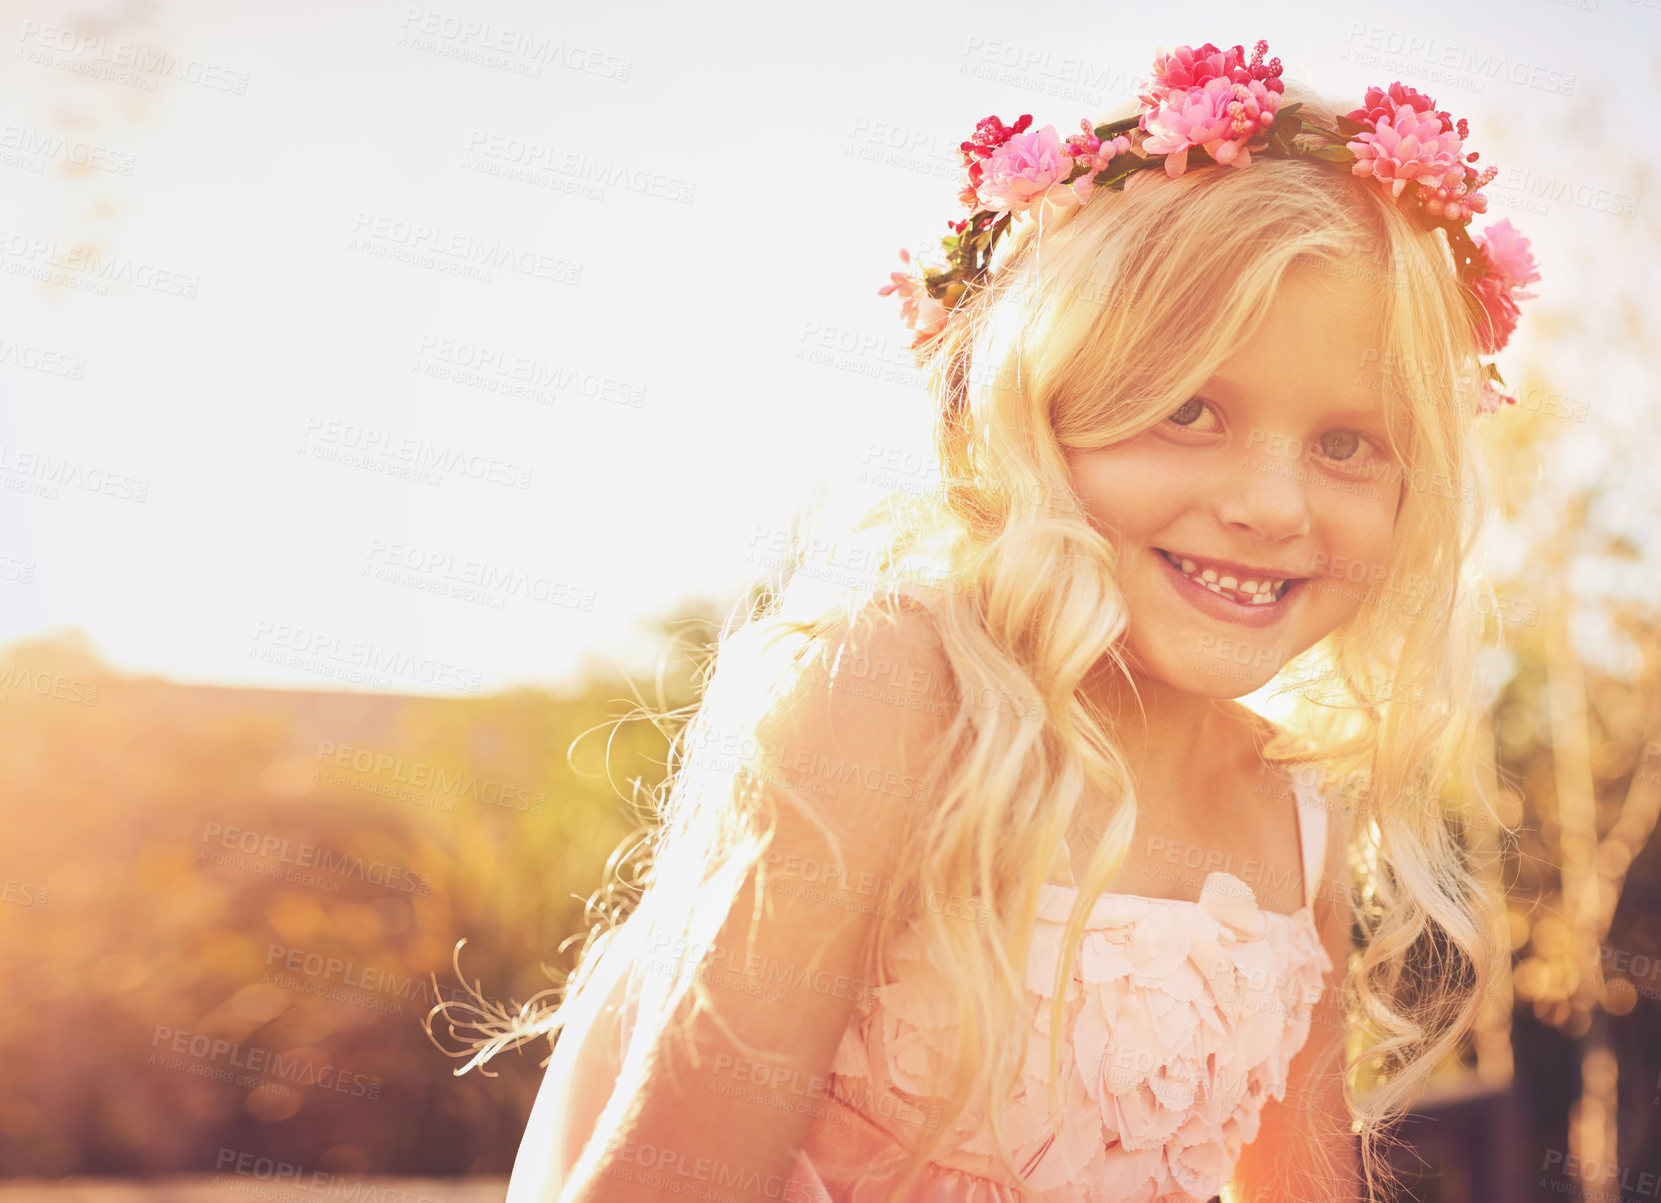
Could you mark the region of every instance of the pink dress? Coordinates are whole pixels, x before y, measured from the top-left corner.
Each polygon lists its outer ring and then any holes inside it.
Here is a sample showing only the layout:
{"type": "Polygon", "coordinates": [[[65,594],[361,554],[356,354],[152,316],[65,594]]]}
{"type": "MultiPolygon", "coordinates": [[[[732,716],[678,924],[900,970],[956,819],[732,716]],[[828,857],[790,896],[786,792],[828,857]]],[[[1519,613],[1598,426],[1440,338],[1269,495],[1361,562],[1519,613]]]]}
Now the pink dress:
{"type": "MultiPolygon", "coordinates": [[[[1305,1043],[1331,960],[1319,939],[1311,905],[1324,860],[1327,812],[1300,774],[1295,778],[1305,905],[1291,914],[1261,910],[1248,883],[1229,873],[1211,872],[1197,902],[1106,894],[1092,908],[1068,989],[1058,1068],[1068,1123],[1051,1135],[1045,1069],[1049,1053],[1050,1011],[1065,922],[1076,891],[1071,885],[1045,884],[1027,975],[1028,999],[1034,1010],[1022,1085],[1005,1109],[1005,1137],[1033,1192],[1053,1203],[1140,1203],[1211,1198],[1222,1191],[1245,1144],[1254,1139],[1265,1100],[1284,1097],[1289,1063],[1305,1043]]],[[[915,938],[901,938],[894,950],[894,980],[877,988],[845,1032],[834,1061],[830,1098],[819,1108],[793,1175],[799,1197],[850,1203],[881,1200],[881,1180],[939,1111],[918,1103],[931,1066],[946,1067],[955,1050],[950,982],[925,961],[915,938]]],[[[980,1121],[971,1112],[920,1175],[908,1196],[915,1203],[1015,1203],[1020,1199],[980,1121]]]]}
{"type": "MultiPolygon", "coordinates": [[[[1319,939],[1311,906],[1324,859],[1327,813],[1300,775],[1296,788],[1305,906],[1290,914],[1261,910],[1247,882],[1227,872],[1209,873],[1197,902],[1106,893],[1092,907],[1067,990],[1057,1072],[1067,1120],[1057,1135],[1050,1132],[1047,1078],[1051,1004],[1066,918],[1077,888],[1045,883],[1026,977],[1030,1022],[1023,1080],[1004,1108],[1006,1141],[1036,1196],[1051,1203],[1148,1203],[1210,1199],[1224,1188],[1245,1145],[1256,1136],[1264,1102],[1285,1096],[1289,1063],[1305,1042],[1331,961],[1319,939]]],[[[887,981],[862,998],[836,1052],[825,1099],[819,1101],[784,1198],[846,1203],[876,1203],[925,1124],[940,1124],[944,1109],[924,1091],[932,1068],[944,1075],[954,1052],[952,985],[925,957],[913,930],[906,928],[892,943],[887,981]]],[[[971,1107],[911,1186],[911,1203],[1017,1203],[1022,1197],[995,1156],[984,1119],[971,1107]]],[[[538,1104],[590,1131],[628,1036],[629,1008],[625,1007],[611,1060],[573,1069],[559,1041],[538,1104]]],[[[577,1153],[569,1123],[565,1167],[577,1153]]],[[[1065,848],[1056,872],[1070,876],[1065,848]]]]}

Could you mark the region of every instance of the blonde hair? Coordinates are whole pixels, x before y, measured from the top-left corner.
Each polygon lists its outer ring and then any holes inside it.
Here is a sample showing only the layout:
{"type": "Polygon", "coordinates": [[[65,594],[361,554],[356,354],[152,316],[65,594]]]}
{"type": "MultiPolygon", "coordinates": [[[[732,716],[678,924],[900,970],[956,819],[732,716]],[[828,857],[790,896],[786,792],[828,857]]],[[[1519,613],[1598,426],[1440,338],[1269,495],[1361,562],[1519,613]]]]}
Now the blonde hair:
{"type": "MultiPolygon", "coordinates": [[[[1479,384],[1473,323],[1448,250],[1375,184],[1310,160],[1256,157],[1248,169],[1208,166],[1173,180],[1154,170],[1006,237],[995,270],[954,315],[927,376],[943,483],[930,495],[896,493],[863,516],[855,535],[871,551],[861,586],[838,588],[802,567],[736,629],[728,622],[702,704],[677,741],[657,826],[637,884],[653,924],[706,944],[749,871],[764,871],[766,799],[687,770],[701,739],[751,720],[810,654],[823,654],[862,612],[925,611],[964,698],[1026,699],[1030,705],[959,705],[947,740],[953,753],[907,847],[920,894],[992,899],[992,922],[974,925],[925,906],[916,913],[917,934],[958,988],[957,1064],[944,1121],[917,1145],[896,1199],[974,1100],[1013,1176],[998,1104],[1018,1083],[1027,1046],[1025,970],[1043,881],[1082,798],[1109,799],[1111,817],[1082,877],[1066,929],[1050,1033],[1052,1101],[1065,989],[1089,911],[1126,859],[1136,821],[1137,788],[1108,722],[1085,700],[1080,683],[1105,660],[1124,672],[1119,650],[1129,622],[1111,545],[1078,507],[1063,453],[1124,441],[1166,418],[1251,336],[1281,279],[1295,267],[1356,274],[1381,297],[1380,389],[1406,482],[1385,571],[1371,574],[1355,616],[1276,674],[1291,711],[1264,751],[1266,762],[1318,764],[1347,794],[1360,942],[1347,973],[1345,1000],[1364,1041],[1344,1080],[1369,1192],[1390,1176],[1378,1143],[1440,1064],[1458,1052],[1502,955],[1497,904],[1470,866],[1459,826],[1486,805],[1476,762],[1482,608],[1465,565],[1489,504],[1487,482],[1471,429],[1479,384]],[[1391,598],[1400,581],[1418,581],[1412,606],[1391,598]],[[1381,1082],[1363,1095],[1354,1076],[1365,1067],[1381,1082]]],[[[483,1024],[475,1062],[562,1025],[564,1004],[483,1024]]],[[[567,1005],[617,928],[615,906],[597,923],[565,993],[567,1005]]],[[[1285,98],[1331,129],[1336,114],[1325,101],[1288,82],[1285,98]]],[[[658,1015],[701,982],[677,974],[658,1015]]],[[[882,923],[870,956],[875,975],[891,925],[882,923]]]]}

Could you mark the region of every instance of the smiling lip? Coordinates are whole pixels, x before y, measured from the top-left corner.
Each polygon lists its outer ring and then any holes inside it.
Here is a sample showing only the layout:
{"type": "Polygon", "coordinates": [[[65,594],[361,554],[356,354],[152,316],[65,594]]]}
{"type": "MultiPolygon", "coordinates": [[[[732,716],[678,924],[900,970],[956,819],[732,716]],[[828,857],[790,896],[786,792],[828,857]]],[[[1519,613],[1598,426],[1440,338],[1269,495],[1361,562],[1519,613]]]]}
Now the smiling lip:
{"type": "Polygon", "coordinates": [[[1233,575],[1240,580],[1290,580],[1300,579],[1295,571],[1254,566],[1197,555],[1193,555],[1172,549],[1159,549],[1155,551],[1165,551],[1179,559],[1188,559],[1200,565],[1233,575]]]}
{"type": "MultiPolygon", "coordinates": [[[[1157,549],[1151,550],[1176,592],[1202,613],[1225,622],[1256,628],[1271,626],[1284,619],[1308,578],[1290,578],[1282,595],[1273,602],[1257,605],[1235,602],[1200,585],[1184,574],[1157,549]]],[[[1231,567],[1244,571],[1257,571],[1274,579],[1280,579],[1269,573],[1207,560],[1207,566],[1231,567]]]]}

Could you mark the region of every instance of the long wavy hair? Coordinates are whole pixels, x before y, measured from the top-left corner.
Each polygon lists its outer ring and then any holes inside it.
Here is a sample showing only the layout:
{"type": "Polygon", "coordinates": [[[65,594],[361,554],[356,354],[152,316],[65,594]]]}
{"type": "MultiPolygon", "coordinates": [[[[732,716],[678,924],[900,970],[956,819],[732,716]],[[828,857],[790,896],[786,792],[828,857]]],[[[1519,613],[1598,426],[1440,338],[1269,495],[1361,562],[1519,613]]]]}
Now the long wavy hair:
{"type": "MultiPolygon", "coordinates": [[[[1342,991],[1351,1033],[1342,1124],[1359,1135],[1368,1196],[1391,1178],[1381,1142],[1438,1067],[1457,1056],[1504,956],[1498,902],[1472,864],[1466,826],[1490,817],[1475,737],[1485,704],[1475,669],[1493,593],[1466,565],[1489,505],[1490,486],[1472,430],[1479,390],[1475,313],[1461,293],[1450,251],[1376,185],[1314,160],[1257,156],[1247,170],[1207,165],[1175,179],[1140,171],[1124,189],[1006,235],[993,271],[954,314],[926,376],[941,478],[933,488],[893,492],[854,524],[838,577],[830,543],[799,554],[787,584],[728,620],[716,641],[699,701],[676,736],[649,838],[615,854],[591,903],[592,928],[559,1004],[473,1018],[475,1064],[539,1035],[555,1035],[628,912],[684,950],[707,947],[748,874],[765,875],[771,808],[790,793],[741,787],[741,772],[715,772],[699,747],[752,726],[811,658],[832,655],[861,612],[925,614],[950,663],[956,697],[1024,701],[957,706],[937,797],[917,820],[904,856],[919,896],[988,899],[991,922],[974,924],[927,906],[906,918],[957,987],[957,1052],[942,1123],[922,1135],[892,1196],[899,1199],[959,1116],[976,1106],[1015,1181],[999,1105],[1020,1080],[1032,1011],[1024,976],[1043,883],[1082,799],[1108,799],[1110,819],[1084,873],[1067,923],[1050,1027],[1049,1080],[1060,1124],[1057,1063],[1065,990],[1089,912],[1126,859],[1137,820],[1138,790],[1111,725],[1080,688],[1105,663],[1123,675],[1128,615],[1111,543],[1087,518],[1071,485],[1064,453],[1128,440],[1162,421],[1252,336],[1285,273],[1307,267],[1363,279],[1377,294],[1382,334],[1376,379],[1405,481],[1391,552],[1350,619],[1275,673],[1281,709],[1264,761],[1318,766],[1352,818],[1344,886],[1354,885],[1355,944],[1342,991]]],[[[659,973],[636,1021],[665,1023],[689,990],[710,1003],[698,975],[659,973]]],[[[1337,115],[1329,103],[1290,81],[1284,96],[1331,129],[1337,115]]],[[[878,924],[868,975],[877,981],[894,922],[878,924]]]]}

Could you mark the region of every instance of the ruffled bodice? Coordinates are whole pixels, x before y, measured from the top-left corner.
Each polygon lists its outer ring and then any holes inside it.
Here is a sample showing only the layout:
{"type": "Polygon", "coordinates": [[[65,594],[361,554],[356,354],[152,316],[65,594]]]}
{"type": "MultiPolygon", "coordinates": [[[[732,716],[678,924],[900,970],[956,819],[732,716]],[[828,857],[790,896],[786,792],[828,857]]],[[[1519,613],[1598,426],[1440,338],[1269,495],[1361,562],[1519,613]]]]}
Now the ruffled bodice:
{"type": "MultiPolygon", "coordinates": [[[[1066,1123],[1052,1136],[1047,1083],[1051,1010],[1067,918],[1078,891],[1070,885],[1045,883],[1025,979],[1030,1015],[1023,1077],[1003,1112],[1006,1138],[1032,1189],[1044,1200],[1113,1203],[1208,1199],[1223,1190],[1245,1145],[1256,1136],[1265,1101],[1285,1095],[1289,1063],[1308,1038],[1312,1012],[1332,963],[1319,939],[1311,905],[1325,847],[1325,810],[1297,790],[1306,905],[1291,914],[1262,910],[1247,882],[1227,872],[1211,872],[1197,901],[1106,894],[1094,903],[1066,986],[1058,1067],[1066,1123]]],[[[929,1082],[948,1082],[956,1047],[954,986],[942,968],[930,963],[914,927],[897,932],[885,981],[863,999],[836,1052],[829,1098],[817,1110],[796,1174],[808,1197],[845,1203],[882,1198],[878,1181],[943,1113],[929,1082]]],[[[910,1198],[953,1203],[1004,1203],[1020,1197],[996,1155],[985,1117],[972,1107],[934,1157],[910,1198]]]]}

